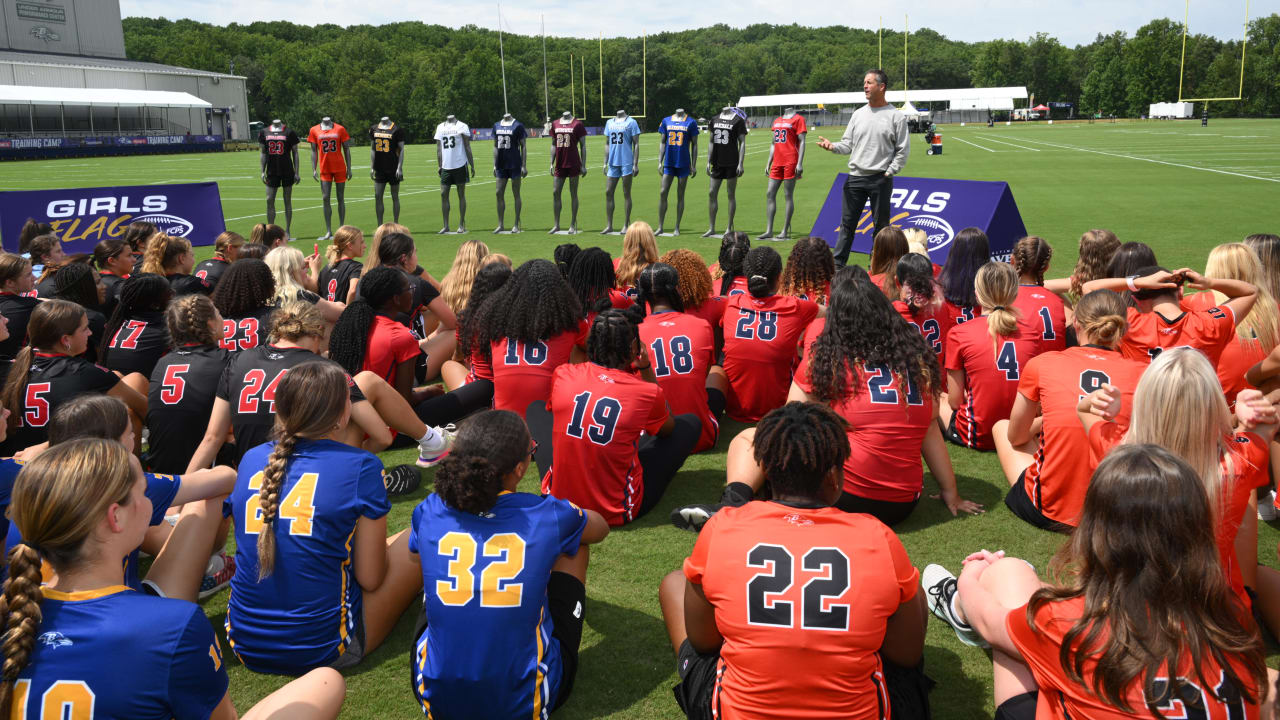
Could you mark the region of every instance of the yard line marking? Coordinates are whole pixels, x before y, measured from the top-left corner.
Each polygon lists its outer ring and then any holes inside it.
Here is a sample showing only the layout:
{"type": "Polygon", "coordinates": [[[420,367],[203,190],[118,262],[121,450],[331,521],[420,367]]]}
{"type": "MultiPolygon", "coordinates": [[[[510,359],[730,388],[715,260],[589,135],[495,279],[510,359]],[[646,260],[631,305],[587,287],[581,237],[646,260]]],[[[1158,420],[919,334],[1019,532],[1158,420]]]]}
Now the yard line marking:
{"type": "Polygon", "coordinates": [[[953,134],[952,137],[957,140],[975,147],[994,153],[999,151],[997,151],[977,144],[964,139],[958,136],[953,134]]]}
{"type": "Polygon", "coordinates": [[[997,139],[989,134],[979,134],[979,137],[985,141],[994,142],[1003,144],[1022,149],[1037,152],[1041,151],[1039,149],[1028,147],[1003,140],[997,139]]]}
{"type": "Polygon", "coordinates": [[[1035,140],[1027,140],[1027,141],[1052,147],[1136,160],[1189,169],[1209,172],[1271,182],[1280,182],[1280,179],[1262,177],[1212,168],[1170,162],[1137,156],[1103,151],[1035,140]]]}

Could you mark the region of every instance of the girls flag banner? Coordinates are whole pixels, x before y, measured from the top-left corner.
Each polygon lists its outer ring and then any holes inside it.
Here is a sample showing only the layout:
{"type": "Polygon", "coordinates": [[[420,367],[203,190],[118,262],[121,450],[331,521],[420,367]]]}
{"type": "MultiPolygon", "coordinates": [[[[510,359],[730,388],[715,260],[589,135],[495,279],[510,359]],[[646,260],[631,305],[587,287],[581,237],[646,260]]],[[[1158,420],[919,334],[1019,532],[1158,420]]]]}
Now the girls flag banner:
{"type": "Polygon", "coordinates": [[[128,225],[136,221],[152,222],[160,232],[186,238],[194,245],[212,245],[219,234],[226,230],[217,182],[185,184],[0,192],[0,239],[6,252],[17,252],[21,228],[29,218],[50,223],[61,240],[66,254],[91,253],[99,241],[122,236],[128,225]]]}
{"type": "MultiPolygon", "coordinates": [[[[977,227],[988,235],[991,260],[1007,262],[1017,241],[1026,235],[1026,229],[1008,183],[909,177],[898,176],[893,179],[890,224],[902,229],[917,228],[927,233],[930,258],[936,265],[944,262],[956,233],[965,227],[977,227]]],[[[841,173],[834,181],[809,235],[824,238],[828,245],[834,247],[839,237],[841,223],[843,190],[847,174],[841,173]]],[[[874,223],[869,204],[861,212],[852,246],[853,252],[869,254],[872,248],[874,223]]]]}

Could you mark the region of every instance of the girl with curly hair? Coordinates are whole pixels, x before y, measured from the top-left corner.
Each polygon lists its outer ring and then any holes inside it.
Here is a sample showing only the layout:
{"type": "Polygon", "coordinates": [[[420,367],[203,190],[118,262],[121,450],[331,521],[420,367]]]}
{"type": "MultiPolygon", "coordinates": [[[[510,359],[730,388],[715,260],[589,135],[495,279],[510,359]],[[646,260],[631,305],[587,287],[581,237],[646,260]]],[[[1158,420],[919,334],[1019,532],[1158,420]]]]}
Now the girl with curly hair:
{"type": "Polygon", "coordinates": [[[640,273],[646,266],[658,261],[659,255],[653,230],[647,222],[637,220],[627,228],[623,241],[622,255],[613,262],[616,274],[617,288],[634,298],[634,289],[640,273]]]}
{"type": "Polygon", "coordinates": [[[806,237],[796,241],[789,255],[780,282],[780,294],[798,297],[824,305],[828,302],[830,280],[835,272],[834,261],[830,249],[822,238],[806,237]]]}
{"type": "Polygon", "coordinates": [[[598,247],[587,248],[576,254],[567,279],[585,312],[589,324],[597,312],[611,307],[621,309],[629,307],[634,303],[634,299],[619,289],[614,268],[615,264],[606,251],[598,247]]]}
{"type": "Polygon", "coordinates": [[[1018,241],[1014,247],[1011,262],[1019,278],[1018,295],[1013,305],[1020,313],[1019,324],[1024,333],[1033,334],[1039,338],[1039,352],[1062,350],[1068,345],[1068,310],[1060,297],[1046,288],[1044,276],[1048,269],[1053,252],[1052,247],[1042,237],[1028,236],[1018,241]]]}
{"type": "Polygon", "coordinates": [[[175,295],[173,288],[163,276],[149,273],[137,273],[122,283],[118,303],[103,332],[102,344],[98,351],[99,364],[124,375],[137,372],[145,378],[149,376],[159,360],[168,350],[170,345],[163,313],[175,295]]]}
{"type": "MultiPolygon", "coordinates": [[[[1047,280],[1043,283],[1047,289],[1063,298],[1068,305],[1072,305],[1084,295],[1083,287],[1086,282],[1109,276],[1108,267],[1121,244],[1114,232],[1106,229],[1091,229],[1082,234],[1079,241],[1077,264],[1068,278],[1047,280]]],[[[1147,265],[1156,264],[1153,258],[1147,265]]]]}
{"type": "Polygon", "coordinates": [[[713,283],[704,261],[698,253],[687,249],[670,250],[662,256],[659,261],[669,265],[676,270],[678,277],[677,291],[685,311],[706,320],[712,327],[716,340],[715,348],[717,357],[723,345],[722,322],[726,298],[713,293],[713,283]]]}
{"type": "Polygon", "coordinates": [[[940,366],[943,362],[948,336],[955,324],[951,313],[945,310],[940,288],[931,271],[932,266],[927,257],[914,253],[910,253],[900,258],[894,271],[898,298],[892,302],[893,307],[908,324],[917,329],[936,354],[940,366]]]}
{"type": "Polygon", "coordinates": [[[185,238],[158,233],[149,240],[141,272],[162,275],[168,280],[176,296],[192,293],[211,294],[212,286],[206,281],[191,275],[194,265],[191,243],[185,238]]]}
{"type": "Polygon", "coordinates": [[[271,314],[276,309],[274,279],[271,271],[263,260],[245,258],[232,264],[213,293],[212,299],[223,319],[223,334],[220,344],[222,348],[231,352],[246,350],[264,344],[270,329],[271,314]]]}
{"type": "Polygon", "coordinates": [[[334,234],[332,243],[326,252],[327,264],[319,273],[317,280],[317,292],[328,301],[348,303],[353,297],[363,265],[358,259],[365,253],[364,235],[358,228],[343,224],[334,234]]]}

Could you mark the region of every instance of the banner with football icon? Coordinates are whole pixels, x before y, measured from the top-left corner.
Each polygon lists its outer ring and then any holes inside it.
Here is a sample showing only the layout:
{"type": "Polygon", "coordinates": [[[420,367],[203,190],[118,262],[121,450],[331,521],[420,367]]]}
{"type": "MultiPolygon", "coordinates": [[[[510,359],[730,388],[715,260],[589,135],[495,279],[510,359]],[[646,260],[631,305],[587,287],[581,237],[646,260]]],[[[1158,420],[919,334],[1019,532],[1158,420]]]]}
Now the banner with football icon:
{"type": "MultiPolygon", "coordinates": [[[[927,233],[929,258],[936,264],[944,263],[956,233],[965,227],[977,227],[988,235],[991,260],[1008,261],[1015,243],[1026,235],[1026,229],[1008,183],[897,176],[893,179],[890,224],[903,229],[918,228],[927,233]]],[[[841,173],[835,179],[810,233],[814,237],[821,237],[833,248],[838,240],[841,225],[843,192],[847,174],[841,173]]],[[[875,224],[869,204],[862,209],[852,245],[853,252],[870,254],[872,247],[875,224]]]]}
{"type": "Polygon", "coordinates": [[[162,233],[186,238],[194,245],[212,245],[219,234],[226,230],[217,182],[200,183],[0,192],[0,239],[6,252],[17,252],[21,229],[28,218],[50,223],[61,240],[66,254],[91,253],[98,242],[104,239],[121,237],[130,223],[137,221],[151,222],[162,233]]]}

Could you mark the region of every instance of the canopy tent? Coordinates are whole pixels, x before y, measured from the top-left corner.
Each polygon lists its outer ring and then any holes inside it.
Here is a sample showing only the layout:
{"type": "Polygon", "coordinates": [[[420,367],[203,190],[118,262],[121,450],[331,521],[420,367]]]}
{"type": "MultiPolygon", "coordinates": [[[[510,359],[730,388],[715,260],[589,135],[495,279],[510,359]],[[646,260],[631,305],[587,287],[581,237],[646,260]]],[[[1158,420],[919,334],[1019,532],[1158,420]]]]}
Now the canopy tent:
{"type": "Polygon", "coordinates": [[[1038,112],[1044,112],[1049,110],[1050,108],[1042,104],[1038,105],[1031,109],[1038,112]]]}
{"type": "Polygon", "coordinates": [[[909,117],[914,117],[929,114],[925,111],[921,111],[914,107],[910,101],[906,101],[899,109],[903,114],[909,117]]]}
{"type": "Polygon", "coordinates": [[[211,103],[187,93],[168,91],[153,91],[105,88],[75,88],[5,85],[0,85],[0,105],[39,106],[143,107],[156,108],[212,108],[211,103]]]}
{"type": "MultiPolygon", "coordinates": [[[[888,102],[896,104],[910,102],[948,102],[969,108],[1012,109],[1014,99],[1027,99],[1028,93],[1024,86],[1009,87],[888,91],[885,98],[888,102]]],[[[745,108],[758,107],[804,107],[821,105],[845,105],[862,104],[866,102],[865,94],[861,91],[849,92],[821,93],[803,93],[756,96],[745,96],[739,99],[737,106],[745,108]]]]}

